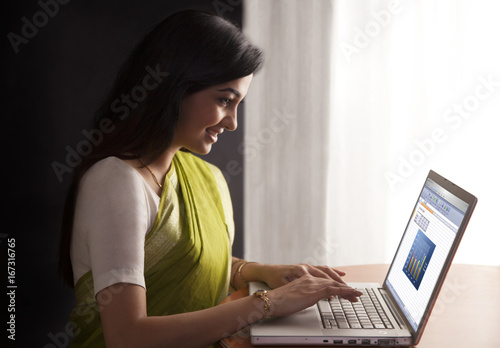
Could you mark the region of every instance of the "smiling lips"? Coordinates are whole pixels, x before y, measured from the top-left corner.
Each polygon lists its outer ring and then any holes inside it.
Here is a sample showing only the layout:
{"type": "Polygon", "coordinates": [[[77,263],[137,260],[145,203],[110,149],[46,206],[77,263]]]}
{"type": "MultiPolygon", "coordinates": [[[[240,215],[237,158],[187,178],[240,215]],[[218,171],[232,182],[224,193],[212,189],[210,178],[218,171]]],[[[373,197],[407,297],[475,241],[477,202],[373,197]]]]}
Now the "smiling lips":
{"type": "Polygon", "coordinates": [[[214,142],[216,142],[218,138],[218,134],[221,134],[223,131],[223,129],[217,130],[211,129],[207,129],[206,131],[214,142]]]}

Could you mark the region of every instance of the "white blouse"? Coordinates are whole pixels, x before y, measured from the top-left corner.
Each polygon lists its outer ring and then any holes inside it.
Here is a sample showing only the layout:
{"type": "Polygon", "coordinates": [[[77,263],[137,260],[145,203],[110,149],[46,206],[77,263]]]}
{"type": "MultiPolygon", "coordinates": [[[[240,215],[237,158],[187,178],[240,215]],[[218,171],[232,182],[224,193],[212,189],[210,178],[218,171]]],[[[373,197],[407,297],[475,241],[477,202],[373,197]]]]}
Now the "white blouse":
{"type": "Polygon", "coordinates": [[[139,172],[130,165],[116,157],[109,157],[96,163],[85,173],[80,182],[76,204],[71,245],[71,257],[75,284],[82,275],[92,270],[94,286],[94,296],[103,289],[117,283],[128,283],[135,284],[145,287],[144,270],[144,248],[145,236],[152,228],[159,206],[160,198],[146,182],[139,172]]]}

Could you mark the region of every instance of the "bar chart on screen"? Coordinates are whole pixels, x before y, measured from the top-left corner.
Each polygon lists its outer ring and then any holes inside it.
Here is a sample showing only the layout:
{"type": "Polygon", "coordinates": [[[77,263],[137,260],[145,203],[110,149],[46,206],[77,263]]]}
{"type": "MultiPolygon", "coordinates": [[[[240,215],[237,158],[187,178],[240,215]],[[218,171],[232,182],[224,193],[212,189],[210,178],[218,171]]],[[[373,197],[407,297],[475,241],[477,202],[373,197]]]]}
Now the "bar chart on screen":
{"type": "Polygon", "coordinates": [[[419,229],[406,260],[403,271],[416,289],[418,290],[423,279],[429,263],[430,263],[436,245],[419,229]]]}

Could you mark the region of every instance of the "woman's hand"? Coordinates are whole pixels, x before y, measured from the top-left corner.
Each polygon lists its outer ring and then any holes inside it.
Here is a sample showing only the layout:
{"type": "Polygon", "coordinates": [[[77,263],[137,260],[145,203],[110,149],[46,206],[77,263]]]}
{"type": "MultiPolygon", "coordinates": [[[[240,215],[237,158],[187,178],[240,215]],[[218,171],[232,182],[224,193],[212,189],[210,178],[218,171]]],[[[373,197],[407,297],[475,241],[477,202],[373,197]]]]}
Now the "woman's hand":
{"type": "Polygon", "coordinates": [[[268,297],[271,303],[271,316],[284,316],[289,315],[313,305],[323,298],[330,298],[337,295],[352,301],[357,301],[357,297],[362,295],[362,293],[341,282],[332,279],[328,277],[318,277],[306,272],[306,274],[268,292],[268,297]]]}
{"type": "Polygon", "coordinates": [[[238,268],[237,262],[245,262],[237,259],[235,268],[242,272],[241,277],[233,277],[236,279],[242,278],[246,281],[258,281],[265,282],[272,290],[269,291],[268,296],[271,303],[271,316],[282,316],[292,314],[313,305],[323,298],[330,298],[337,295],[352,302],[357,302],[362,293],[354,289],[345,283],[342,278],[345,274],[345,272],[326,266],[313,266],[308,264],[288,265],[277,265],[254,263],[247,263],[238,268]]]}
{"type": "Polygon", "coordinates": [[[330,298],[337,295],[346,299],[352,302],[358,301],[357,297],[363,294],[347,285],[342,278],[345,274],[345,272],[326,266],[313,266],[308,264],[288,265],[274,265],[254,263],[247,265],[248,269],[255,277],[264,282],[274,290],[269,291],[268,297],[271,303],[271,316],[282,316],[291,314],[313,305],[323,298],[330,298]]]}

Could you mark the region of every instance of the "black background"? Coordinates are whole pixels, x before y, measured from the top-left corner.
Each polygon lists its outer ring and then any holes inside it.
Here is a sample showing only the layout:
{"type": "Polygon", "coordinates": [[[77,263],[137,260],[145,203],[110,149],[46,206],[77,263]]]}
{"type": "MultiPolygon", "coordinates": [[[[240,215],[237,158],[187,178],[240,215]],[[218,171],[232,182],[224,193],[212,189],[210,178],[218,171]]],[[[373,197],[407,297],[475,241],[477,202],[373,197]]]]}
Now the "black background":
{"type": "MultiPolygon", "coordinates": [[[[9,301],[7,285],[2,286],[4,301],[0,340],[2,347],[65,347],[69,345],[69,335],[66,331],[69,314],[74,303],[73,291],[64,286],[57,273],[57,261],[60,223],[65,196],[70,183],[71,174],[64,173],[60,182],[52,167],[54,161],[67,166],[68,147],[74,149],[84,139],[83,130],[91,130],[95,111],[111,86],[117,71],[127,55],[144,34],[168,15],[181,9],[196,8],[218,13],[241,26],[242,4],[237,0],[194,0],[176,1],[154,0],[141,1],[95,0],[72,0],[51,9],[55,12],[43,25],[43,15],[39,15],[38,30],[28,42],[19,44],[17,54],[8,38],[9,32],[23,37],[23,16],[32,24],[38,12],[44,11],[39,3],[54,4],[55,0],[35,1],[4,1],[1,24],[4,37],[2,41],[2,161],[3,193],[2,207],[3,223],[0,232],[0,253],[2,283],[7,281],[7,241],[15,238],[15,323],[15,341],[8,340],[9,301]]],[[[241,257],[243,248],[243,172],[243,159],[237,148],[243,141],[243,118],[240,109],[238,131],[224,134],[206,159],[231,175],[227,176],[231,192],[235,214],[236,236],[232,254],[241,257]]]]}

